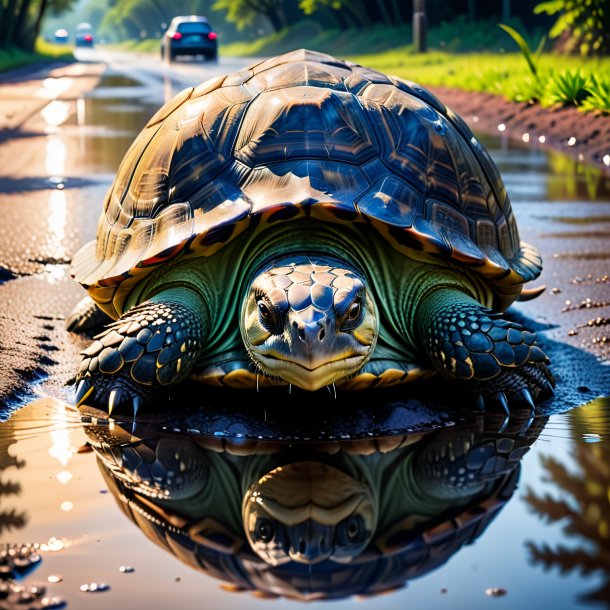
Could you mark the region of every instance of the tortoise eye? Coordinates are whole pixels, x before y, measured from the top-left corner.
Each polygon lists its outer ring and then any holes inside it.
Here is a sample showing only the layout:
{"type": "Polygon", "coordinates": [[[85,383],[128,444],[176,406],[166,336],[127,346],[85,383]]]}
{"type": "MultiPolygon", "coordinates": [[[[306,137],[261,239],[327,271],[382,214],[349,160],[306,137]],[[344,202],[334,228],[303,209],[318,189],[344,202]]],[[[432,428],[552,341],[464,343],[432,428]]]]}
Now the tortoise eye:
{"type": "Polygon", "coordinates": [[[255,538],[265,543],[268,543],[272,541],[275,535],[275,530],[270,520],[264,519],[258,519],[255,528],[255,538]]]}
{"type": "Polygon", "coordinates": [[[257,303],[259,315],[262,320],[268,323],[274,322],[274,315],[270,308],[264,301],[265,300],[260,299],[257,303]]]}
{"type": "Polygon", "coordinates": [[[282,332],[283,324],[283,319],[281,313],[278,312],[276,308],[263,298],[259,298],[257,301],[257,306],[259,321],[262,326],[269,332],[273,334],[279,334],[282,332]]]}
{"type": "Polygon", "coordinates": [[[348,312],[347,319],[347,320],[352,321],[356,320],[359,316],[361,312],[361,304],[359,300],[358,300],[352,304],[348,312]]]}

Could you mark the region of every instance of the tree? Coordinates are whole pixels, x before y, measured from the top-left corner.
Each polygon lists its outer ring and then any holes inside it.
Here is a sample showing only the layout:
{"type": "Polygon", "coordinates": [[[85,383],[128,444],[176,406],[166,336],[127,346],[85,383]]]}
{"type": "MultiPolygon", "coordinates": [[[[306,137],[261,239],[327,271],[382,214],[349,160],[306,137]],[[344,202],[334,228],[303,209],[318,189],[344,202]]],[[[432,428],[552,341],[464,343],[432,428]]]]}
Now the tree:
{"type": "Polygon", "coordinates": [[[15,47],[27,51],[33,51],[36,39],[39,35],[44,17],[49,11],[59,13],[72,7],[75,0],[0,0],[0,22],[2,26],[0,30],[0,48],[15,47]]]}
{"type": "Polygon", "coordinates": [[[237,25],[240,30],[253,23],[257,15],[262,15],[268,19],[274,31],[278,32],[288,25],[285,15],[284,8],[284,2],[287,0],[217,0],[212,7],[215,10],[223,10],[227,11],[226,18],[237,25]]]}
{"type": "Polygon", "coordinates": [[[583,55],[600,55],[610,53],[610,8],[608,0],[589,0],[585,2],[581,0],[550,0],[539,4],[533,9],[536,14],[545,13],[551,15],[558,15],[557,19],[550,31],[550,37],[558,39],[557,49],[569,53],[579,52],[583,55]]]}

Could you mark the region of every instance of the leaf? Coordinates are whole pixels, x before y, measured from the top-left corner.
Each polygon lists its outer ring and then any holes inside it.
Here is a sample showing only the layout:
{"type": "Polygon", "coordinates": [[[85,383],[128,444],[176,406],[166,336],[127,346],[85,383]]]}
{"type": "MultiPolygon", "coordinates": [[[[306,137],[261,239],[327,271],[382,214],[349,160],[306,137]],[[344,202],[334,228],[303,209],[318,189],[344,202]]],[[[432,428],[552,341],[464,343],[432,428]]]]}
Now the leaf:
{"type": "Polygon", "coordinates": [[[513,28],[505,24],[498,24],[516,43],[519,47],[533,75],[537,78],[537,70],[528,44],[520,33],[513,28]]]}
{"type": "Polygon", "coordinates": [[[560,11],[564,8],[564,4],[563,0],[548,0],[550,1],[543,2],[535,6],[533,10],[534,14],[538,14],[545,13],[551,15],[556,13],[560,11]]]}

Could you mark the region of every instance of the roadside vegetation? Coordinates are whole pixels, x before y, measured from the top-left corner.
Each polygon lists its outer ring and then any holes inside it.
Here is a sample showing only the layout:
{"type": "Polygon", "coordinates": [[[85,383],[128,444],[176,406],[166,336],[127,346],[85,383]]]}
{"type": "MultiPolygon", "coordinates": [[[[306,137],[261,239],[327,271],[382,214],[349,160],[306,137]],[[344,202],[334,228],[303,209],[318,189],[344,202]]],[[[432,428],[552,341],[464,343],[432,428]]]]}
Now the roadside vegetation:
{"type": "Polygon", "coordinates": [[[62,45],[54,45],[43,40],[41,36],[43,22],[46,16],[51,13],[69,10],[75,4],[75,0],[0,0],[0,72],[29,63],[59,59],[73,59],[69,47],[62,45]]]}
{"type": "Polygon", "coordinates": [[[430,86],[442,86],[501,95],[512,101],[540,104],[544,107],[574,106],[583,111],[610,114],[610,13],[607,0],[546,0],[532,6],[531,0],[427,0],[428,53],[416,53],[411,43],[413,36],[411,28],[413,1],[393,0],[173,0],[171,4],[160,0],[0,0],[0,20],[13,8],[12,33],[9,37],[3,23],[0,45],[0,67],[10,61],[27,61],[32,35],[25,36],[23,45],[16,47],[16,31],[25,23],[49,39],[55,27],[73,28],[77,22],[85,20],[93,24],[97,39],[120,45],[126,49],[157,53],[163,32],[174,14],[206,14],[218,33],[223,55],[269,56],[301,47],[322,51],[430,86]],[[39,15],[46,6],[45,20],[39,15]]]}
{"type": "Polygon", "coordinates": [[[0,49],[0,73],[10,69],[38,62],[51,61],[70,61],[74,59],[71,50],[64,45],[55,45],[39,39],[36,43],[34,49],[30,51],[23,50],[13,46],[5,49],[0,49]]]}

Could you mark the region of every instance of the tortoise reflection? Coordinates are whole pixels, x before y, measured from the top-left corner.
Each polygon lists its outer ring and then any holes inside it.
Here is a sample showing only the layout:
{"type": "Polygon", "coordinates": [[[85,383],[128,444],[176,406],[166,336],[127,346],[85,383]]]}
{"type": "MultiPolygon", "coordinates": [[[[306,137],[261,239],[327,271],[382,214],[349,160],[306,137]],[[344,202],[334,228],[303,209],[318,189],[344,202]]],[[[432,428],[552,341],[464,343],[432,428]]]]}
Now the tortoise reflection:
{"type": "Polygon", "coordinates": [[[373,595],[398,588],[445,563],[457,550],[478,538],[514,493],[519,474],[519,462],[543,429],[545,419],[536,419],[528,426],[521,421],[498,433],[499,419],[482,416],[466,424],[425,433],[360,441],[293,444],[247,441],[241,443],[210,437],[162,432],[151,427],[137,428],[137,437],[116,425],[88,425],[86,429],[105,479],[119,506],[145,535],[190,566],[230,583],[231,590],[245,590],[302,600],[341,598],[352,595],[373,595]]]}

